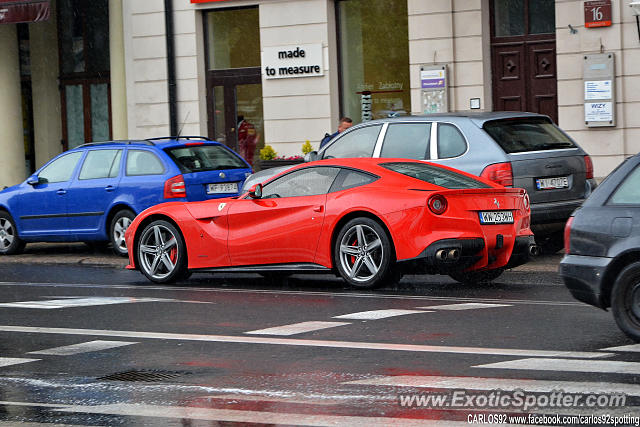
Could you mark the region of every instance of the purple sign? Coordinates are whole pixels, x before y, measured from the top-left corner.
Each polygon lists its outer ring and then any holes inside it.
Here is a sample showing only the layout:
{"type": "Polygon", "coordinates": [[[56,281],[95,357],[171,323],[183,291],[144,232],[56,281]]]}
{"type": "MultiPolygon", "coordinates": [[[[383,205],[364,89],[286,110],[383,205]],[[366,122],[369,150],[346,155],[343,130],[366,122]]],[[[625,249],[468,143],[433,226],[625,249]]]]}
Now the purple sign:
{"type": "Polygon", "coordinates": [[[422,88],[436,88],[440,87],[444,88],[445,86],[445,79],[443,78],[437,78],[435,79],[422,79],[422,88]]]}

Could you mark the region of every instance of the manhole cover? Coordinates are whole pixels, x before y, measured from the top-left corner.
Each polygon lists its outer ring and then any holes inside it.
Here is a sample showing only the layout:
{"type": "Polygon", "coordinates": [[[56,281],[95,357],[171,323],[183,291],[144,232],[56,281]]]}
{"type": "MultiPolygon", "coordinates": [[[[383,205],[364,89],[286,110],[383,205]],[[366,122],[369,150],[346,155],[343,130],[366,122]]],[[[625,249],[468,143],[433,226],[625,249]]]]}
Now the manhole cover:
{"type": "Polygon", "coordinates": [[[116,373],[101,377],[97,380],[116,381],[139,382],[158,382],[172,379],[181,376],[182,373],[177,372],[154,370],[133,370],[129,371],[116,373]]]}

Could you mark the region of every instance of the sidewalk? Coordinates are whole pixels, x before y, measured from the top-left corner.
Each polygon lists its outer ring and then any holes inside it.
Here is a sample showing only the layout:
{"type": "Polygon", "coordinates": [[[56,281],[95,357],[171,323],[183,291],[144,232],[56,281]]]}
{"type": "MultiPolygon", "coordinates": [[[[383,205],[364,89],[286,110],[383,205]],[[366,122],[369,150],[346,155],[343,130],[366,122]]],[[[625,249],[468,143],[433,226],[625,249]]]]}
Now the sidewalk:
{"type": "MultiPolygon", "coordinates": [[[[24,253],[19,255],[5,256],[0,256],[0,264],[18,263],[23,264],[73,264],[117,268],[125,268],[128,263],[128,258],[120,257],[113,254],[111,249],[95,250],[82,243],[35,243],[27,245],[24,253]]],[[[512,271],[531,272],[556,272],[562,256],[562,252],[557,254],[537,257],[534,261],[516,268],[512,271]]]]}

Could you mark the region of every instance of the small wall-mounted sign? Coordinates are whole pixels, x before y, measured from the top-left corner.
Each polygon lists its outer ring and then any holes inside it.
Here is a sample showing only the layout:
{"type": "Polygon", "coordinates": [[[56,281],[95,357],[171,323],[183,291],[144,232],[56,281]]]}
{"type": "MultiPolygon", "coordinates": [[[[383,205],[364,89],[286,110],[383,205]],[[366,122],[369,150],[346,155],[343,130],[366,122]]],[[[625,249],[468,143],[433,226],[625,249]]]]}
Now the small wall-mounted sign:
{"type": "Polygon", "coordinates": [[[612,9],[611,0],[598,0],[596,1],[585,1],[584,6],[585,27],[588,28],[612,26],[612,9]]]}
{"type": "Polygon", "coordinates": [[[322,44],[307,44],[303,45],[294,45],[263,47],[262,60],[263,73],[266,79],[290,78],[320,76],[324,75],[322,44]]]}

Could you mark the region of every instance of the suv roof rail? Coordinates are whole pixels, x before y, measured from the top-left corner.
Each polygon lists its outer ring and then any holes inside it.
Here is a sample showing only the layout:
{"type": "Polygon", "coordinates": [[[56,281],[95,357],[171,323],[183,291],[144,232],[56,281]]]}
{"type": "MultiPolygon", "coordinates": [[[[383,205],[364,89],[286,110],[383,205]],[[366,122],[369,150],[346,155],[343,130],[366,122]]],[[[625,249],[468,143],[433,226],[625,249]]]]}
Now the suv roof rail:
{"type": "Polygon", "coordinates": [[[211,139],[207,137],[203,136],[168,136],[164,137],[161,137],[147,138],[146,141],[168,140],[172,139],[179,140],[185,140],[198,139],[202,140],[211,141],[211,139]]]}
{"type": "Polygon", "coordinates": [[[82,144],[74,148],[78,148],[90,146],[95,146],[111,144],[117,144],[128,145],[135,144],[154,145],[153,142],[146,140],[113,140],[109,141],[91,142],[82,144]]]}

